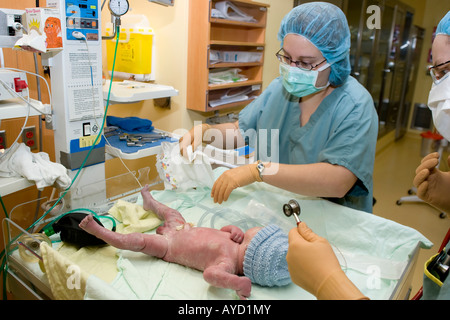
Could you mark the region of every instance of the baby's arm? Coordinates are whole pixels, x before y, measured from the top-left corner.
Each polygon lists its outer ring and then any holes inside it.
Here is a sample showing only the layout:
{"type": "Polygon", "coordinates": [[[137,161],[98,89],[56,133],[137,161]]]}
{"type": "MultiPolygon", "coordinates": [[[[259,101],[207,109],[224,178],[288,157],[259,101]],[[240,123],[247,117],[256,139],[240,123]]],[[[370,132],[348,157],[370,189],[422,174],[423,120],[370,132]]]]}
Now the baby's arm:
{"type": "Polygon", "coordinates": [[[244,232],[239,228],[233,225],[229,225],[220,229],[221,231],[230,233],[230,239],[237,243],[242,243],[242,242],[244,238],[244,232]]]}
{"type": "Polygon", "coordinates": [[[211,266],[206,268],[203,273],[203,276],[206,281],[213,286],[235,290],[240,299],[243,300],[247,299],[250,295],[251,291],[251,281],[248,277],[242,276],[238,276],[234,274],[230,273],[226,270],[226,265],[222,264],[211,266]]]}

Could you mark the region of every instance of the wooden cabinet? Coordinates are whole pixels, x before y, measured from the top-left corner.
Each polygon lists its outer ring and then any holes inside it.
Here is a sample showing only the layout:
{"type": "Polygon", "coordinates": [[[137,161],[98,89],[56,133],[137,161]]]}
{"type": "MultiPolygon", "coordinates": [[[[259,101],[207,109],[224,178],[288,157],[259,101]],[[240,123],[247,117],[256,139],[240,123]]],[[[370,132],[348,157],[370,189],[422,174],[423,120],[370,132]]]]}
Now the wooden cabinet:
{"type": "Polygon", "coordinates": [[[189,15],[188,73],[187,94],[187,109],[207,112],[245,106],[262,92],[262,77],[265,43],[265,32],[267,16],[267,10],[269,5],[248,0],[239,0],[225,1],[233,6],[227,10],[225,18],[219,18],[217,13],[222,11],[217,9],[224,1],[212,0],[190,0],[189,15]],[[210,83],[209,77],[219,71],[230,71],[237,67],[240,81],[235,81],[220,83],[210,83]],[[229,17],[238,13],[253,17],[252,21],[239,21],[229,17]],[[239,96],[244,97],[241,101],[224,103],[223,98],[239,96]],[[215,101],[217,106],[213,107],[215,101]]]}

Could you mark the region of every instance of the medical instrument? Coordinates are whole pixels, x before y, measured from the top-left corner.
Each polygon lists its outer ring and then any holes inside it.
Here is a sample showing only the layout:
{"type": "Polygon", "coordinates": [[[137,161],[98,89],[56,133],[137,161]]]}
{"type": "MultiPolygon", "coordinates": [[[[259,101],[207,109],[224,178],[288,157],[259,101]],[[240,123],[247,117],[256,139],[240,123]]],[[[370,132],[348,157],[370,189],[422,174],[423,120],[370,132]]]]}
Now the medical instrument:
{"type": "Polygon", "coordinates": [[[76,38],[77,39],[86,39],[85,35],[82,33],[78,31],[73,31],[72,34],[72,36],[76,38]]]}
{"type": "Polygon", "coordinates": [[[445,249],[444,249],[435,257],[427,267],[427,269],[431,274],[437,278],[442,282],[444,282],[447,277],[449,273],[450,259],[450,249],[448,249],[446,253],[445,249]]]}
{"type": "Polygon", "coordinates": [[[164,139],[168,136],[164,133],[160,133],[138,134],[129,134],[125,133],[119,136],[119,141],[126,141],[127,146],[131,147],[135,146],[136,147],[141,147],[145,145],[145,143],[152,143],[157,141],[161,139],[164,139]]]}
{"type": "Polygon", "coordinates": [[[119,138],[121,141],[125,141],[130,140],[130,141],[137,140],[141,140],[146,141],[163,139],[167,137],[169,137],[164,133],[156,133],[136,134],[131,134],[125,133],[121,135],[120,134],[119,138]]]}
{"type": "Polygon", "coordinates": [[[108,7],[112,15],[116,16],[114,17],[119,17],[127,13],[129,9],[129,5],[128,0],[111,0],[108,5],[108,7]]]}
{"type": "Polygon", "coordinates": [[[297,223],[297,225],[301,223],[298,216],[300,215],[301,211],[301,210],[300,206],[296,200],[293,199],[288,202],[288,203],[283,205],[283,211],[286,216],[289,217],[293,215],[297,223]]]}

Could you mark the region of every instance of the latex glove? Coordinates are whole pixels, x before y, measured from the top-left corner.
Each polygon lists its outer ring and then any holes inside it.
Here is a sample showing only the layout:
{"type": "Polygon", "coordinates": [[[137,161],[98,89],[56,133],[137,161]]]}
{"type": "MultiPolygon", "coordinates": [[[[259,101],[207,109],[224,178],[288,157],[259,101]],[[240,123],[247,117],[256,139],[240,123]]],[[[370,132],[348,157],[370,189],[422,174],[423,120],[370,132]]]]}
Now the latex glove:
{"type": "Polygon", "coordinates": [[[200,125],[195,126],[179,140],[180,152],[184,157],[187,157],[187,151],[186,151],[189,146],[192,146],[192,151],[194,151],[202,144],[205,131],[211,128],[212,127],[208,124],[205,123],[200,125]]]}
{"type": "Polygon", "coordinates": [[[227,170],[216,180],[212,188],[211,195],[215,203],[222,203],[223,201],[227,201],[229,196],[232,191],[238,187],[242,187],[257,181],[260,182],[262,181],[259,175],[259,172],[257,168],[257,163],[255,163],[246,165],[227,170]]]}
{"type": "Polygon", "coordinates": [[[319,300],[344,299],[364,299],[366,298],[352,282],[348,278],[342,270],[330,244],[326,239],[317,235],[302,221],[297,228],[293,228],[289,233],[289,245],[286,257],[291,278],[294,283],[316,296],[319,300]]]}
{"type": "MultiPolygon", "coordinates": [[[[417,188],[417,196],[424,201],[445,212],[450,213],[450,172],[445,172],[441,171],[436,167],[439,163],[439,153],[435,152],[423,158],[420,165],[416,168],[416,175],[413,181],[414,186],[417,188]]],[[[450,167],[450,155],[447,159],[448,164],[450,167]]]]}

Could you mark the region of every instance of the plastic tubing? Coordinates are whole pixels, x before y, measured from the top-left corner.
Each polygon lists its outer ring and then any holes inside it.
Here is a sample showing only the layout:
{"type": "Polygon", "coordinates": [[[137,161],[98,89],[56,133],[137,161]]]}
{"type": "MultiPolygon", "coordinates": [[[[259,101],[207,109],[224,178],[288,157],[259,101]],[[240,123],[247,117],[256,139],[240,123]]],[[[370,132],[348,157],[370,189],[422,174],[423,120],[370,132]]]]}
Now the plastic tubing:
{"type": "MultiPolygon", "coordinates": [[[[95,147],[99,139],[102,135],[98,134],[92,146],[89,150],[87,155],[70,185],[63,193],[60,197],[54,204],[53,206],[44,213],[42,217],[37,220],[25,230],[29,230],[52,211],[52,210],[61,200],[67,193],[71,188],[73,184],[76,180],[84,167],[92,151],[95,147]]],[[[111,90],[113,81],[111,80],[109,89],[108,94],[103,120],[100,132],[102,132],[106,121],[106,117],[109,105],[111,90]]],[[[111,75],[111,79],[113,78],[118,44],[118,40],[116,43],[114,55],[113,64],[111,75]]],[[[120,35],[120,27],[117,27],[117,37],[121,36],[120,35]]]]}

